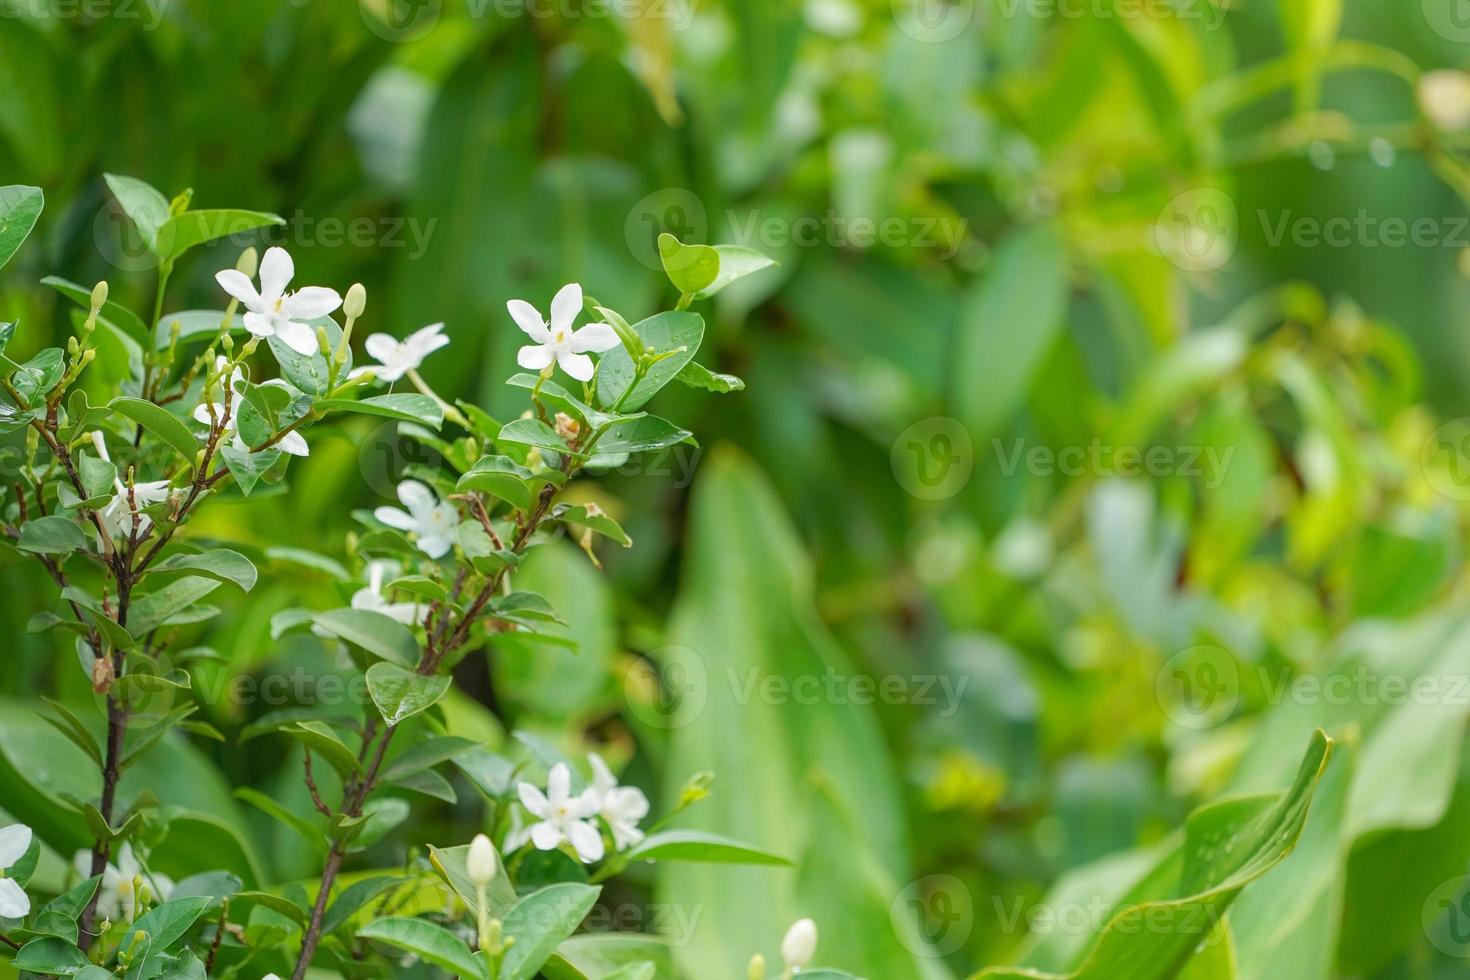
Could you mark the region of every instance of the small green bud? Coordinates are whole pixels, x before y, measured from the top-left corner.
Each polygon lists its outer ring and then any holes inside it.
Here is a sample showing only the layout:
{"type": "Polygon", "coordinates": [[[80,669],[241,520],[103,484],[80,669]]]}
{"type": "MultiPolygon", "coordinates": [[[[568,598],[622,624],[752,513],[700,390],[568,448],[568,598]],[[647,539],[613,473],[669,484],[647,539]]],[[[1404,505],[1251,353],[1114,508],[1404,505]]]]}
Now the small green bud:
{"type": "Polygon", "coordinates": [[[108,283],[104,280],[96,284],[91,294],[91,308],[94,310],[99,310],[106,304],[109,291],[108,283]]]}
{"type": "Polygon", "coordinates": [[[331,350],[329,339],[324,327],[318,326],[316,329],[316,335],[320,351],[326,352],[331,350]]]}
{"type": "Polygon", "coordinates": [[[67,340],[67,347],[66,347],[68,355],[74,358],[78,355],[79,349],[79,345],[75,336],[70,336],[67,340]]]}
{"type": "Polygon", "coordinates": [[[228,334],[223,334],[220,338],[220,345],[226,352],[228,354],[232,352],[234,348],[234,342],[232,337],[228,334]]]}
{"type": "Polygon", "coordinates": [[[96,356],[96,352],[94,348],[89,348],[82,352],[81,361],[82,366],[90,365],[96,356]]]}
{"type": "Polygon", "coordinates": [[[236,264],[236,270],[249,277],[254,277],[258,270],[259,257],[255,247],[249,247],[242,252],[236,264]]]}
{"type": "Polygon", "coordinates": [[[348,290],[343,303],[343,311],[345,316],[350,319],[356,319],[363,314],[366,302],[366,294],[365,287],[360,283],[354,283],[348,290]]]}
{"type": "Polygon", "coordinates": [[[694,774],[686,783],[682,790],[676,807],[676,811],[681,811],[711,796],[711,786],[715,777],[713,772],[705,771],[694,774]]]}
{"type": "Polygon", "coordinates": [[[765,980],[766,970],[766,966],[764,958],[761,954],[755,954],[749,962],[747,973],[748,980],[765,980]]]}

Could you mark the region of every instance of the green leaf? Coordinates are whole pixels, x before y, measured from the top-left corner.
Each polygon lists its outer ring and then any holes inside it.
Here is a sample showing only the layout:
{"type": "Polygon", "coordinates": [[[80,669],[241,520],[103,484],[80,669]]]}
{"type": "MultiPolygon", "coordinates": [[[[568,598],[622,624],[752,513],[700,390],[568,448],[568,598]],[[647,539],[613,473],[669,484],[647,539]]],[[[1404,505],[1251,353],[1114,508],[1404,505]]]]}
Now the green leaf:
{"type": "Polygon", "coordinates": [[[346,887],[331,904],[323,920],[323,929],[325,933],[331,933],[343,926],[363,907],[385,892],[402,883],[404,879],[392,877],[374,877],[357,881],[346,887]]]}
{"type": "Polygon", "coordinates": [[[257,569],[244,555],[229,549],[212,549],[198,553],[175,554],[154,566],[151,572],[187,572],[194,575],[215,579],[220,582],[234,584],[247,594],[257,582],[257,569]]]}
{"type": "Polygon", "coordinates": [[[117,468],[110,462],[81,451],[77,456],[77,467],[81,482],[89,499],[98,497],[111,495],[117,475],[117,468]]]}
{"type": "Polygon", "coordinates": [[[720,269],[720,255],[715,249],[707,245],[684,245],[673,235],[666,232],[660,234],[657,242],[660,259],[670,280],[681,293],[693,295],[711,286],[717,279],[720,269]]]}
{"type": "Polygon", "coordinates": [[[476,747],[478,743],[468,739],[455,736],[433,737],[413,746],[390,761],[382,773],[386,780],[395,780],[428,767],[440,764],[476,747]]]}
{"type": "Polygon", "coordinates": [[[670,354],[651,366],[645,376],[629,391],[635,376],[634,363],[624,348],[618,347],[604,354],[599,363],[596,381],[598,402],[606,408],[616,404],[620,412],[633,412],[640,408],[682,371],[695,355],[702,341],[705,328],[704,320],[696,314],[685,311],[660,313],[635,325],[635,329],[646,347],[652,347],[656,354],[670,354]]]}
{"type": "Polygon", "coordinates": [[[248,496],[261,478],[282,457],[282,451],[273,448],[254,453],[228,445],[223,445],[218,450],[242,494],[248,496]]]}
{"type": "Polygon", "coordinates": [[[11,965],[18,970],[51,975],[74,976],[91,965],[85,954],[74,944],[55,937],[43,937],[29,942],[17,953],[11,965]]]}
{"type": "Polygon", "coordinates": [[[44,206],[44,196],[41,188],[23,185],[9,185],[0,188],[0,268],[4,267],[19,249],[31,232],[44,206]]]}
{"type": "Polygon", "coordinates": [[[722,394],[745,390],[745,381],[733,375],[717,373],[692,360],[675,375],[675,380],[687,386],[722,394]]]}
{"type": "Polygon", "coordinates": [[[550,516],[552,520],[581,525],[626,547],[632,547],[632,540],[618,522],[614,520],[594,505],[582,505],[562,504],[555,507],[550,516]]]}
{"type": "MultiPolygon", "coordinates": [[[[217,338],[226,324],[225,313],[221,310],[186,310],[166,314],[155,324],[152,336],[152,346],[158,350],[166,350],[173,340],[172,333],[175,324],[179,329],[178,343],[182,345],[191,341],[217,338]]],[[[245,332],[243,314],[237,313],[229,320],[229,333],[236,334],[245,332]]]]}
{"type": "Polygon", "coordinates": [[[756,250],[747,247],[730,245],[719,245],[712,247],[718,256],[719,263],[717,276],[709,285],[697,291],[695,299],[705,299],[713,297],[729,285],[754,273],[777,264],[774,260],[756,250]]]}
{"type": "Polygon", "coordinates": [[[405,667],[410,667],[419,661],[419,644],[408,627],[379,612],[353,608],[342,608],[312,615],[312,620],[315,625],[344,641],[359,647],[381,659],[405,667]]]}
{"type": "Polygon", "coordinates": [[[683,443],[697,445],[691,433],[680,428],[667,420],[651,415],[644,415],[613,422],[595,446],[598,453],[633,453],[651,451],[683,443]]]}
{"type": "Polygon", "coordinates": [[[399,917],[386,917],[370,923],[358,931],[358,937],[379,941],[414,954],[423,960],[459,976],[484,980],[488,977],[483,961],[474,956],[466,944],[447,929],[424,920],[399,917]]]}
{"type": "Polygon", "coordinates": [[[169,220],[171,211],[169,201],[158,191],[146,182],[130,177],[108,174],[104,174],[104,179],[122,209],[137,229],[141,237],[152,253],[160,259],[164,258],[159,249],[159,232],[169,220]]]}
{"type": "Polygon", "coordinates": [[[391,663],[381,662],[368,668],[366,677],[369,693],[388,725],[395,725],[430,708],[447,693],[452,679],[447,676],[426,676],[391,663]]]}
{"type": "MultiPolygon", "coordinates": [[[[143,345],[150,345],[152,336],[141,318],[130,310],[113,300],[107,300],[99,314],[99,320],[108,324],[121,335],[143,345]]],[[[69,299],[81,310],[90,310],[92,290],[60,277],[49,276],[41,280],[41,284],[48,286],[69,299]]],[[[220,313],[216,322],[224,318],[220,313]]]]}
{"type": "Polygon", "coordinates": [[[521,444],[559,453],[571,453],[565,441],[546,423],[534,418],[524,418],[511,421],[501,428],[497,442],[521,444]]]}
{"type": "Polygon", "coordinates": [[[527,482],[532,476],[532,471],[506,456],[483,456],[457,481],[456,490],[460,492],[477,491],[487,493],[508,503],[514,508],[521,511],[529,511],[532,505],[532,494],[527,482]]]}
{"type": "Polygon", "coordinates": [[[61,379],[65,370],[65,356],[61,348],[48,348],[41,351],[14,371],[11,377],[11,384],[24,402],[28,405],[38,405],[40,401],[61,379]]]}
{"type": "Polygon", "coordinates": [[[769,865],[791,865],[787,859],[772,853],[719,835],[689,830],[672,830],[653,834],[632,848],[625,856],[631,861],[690,861],[714,863],[769,865]]]}
{"type": "Polygon", "coordinates": [[[136,920],[126,932],[130,939],[124,948],[131,952],[139,948],[141,943],[154,952],[161,952],[185,934],[213,900],[207,896],[198,896],[169,901],[152,909],[136,920]],[[141,931],[146,937],[137,936],[141,931]]]}
{"type": "Polygon", "coordinates": [[[178,615],[194,607],[200,600],[214,591],[221,583],[216,579],[194,575],[171,582],[157,590],[135,598],[129,612],[127,625],[129,633],[140,637],[172,620],[178,615]]]}
{"type": "Polygon", "coordinates": [[[107,406],[113,411],[133,421],[168,444],[193,468],[200,446],[188,427],[177,417],[158,405],[140,398],[122,396],[113,399],[107,406]]]}
{"type": "Polygon", "coordinates": [[[326,846],[322,831],[311,822],[285,807],[273,798],[259,791],[249,787],[240,787],[233,791],[235,797],[255,807],[281,823],[292,828],[306,841],[319,850],[325,850],[326,846]]]}
{"type": "Polygon", "coordinates": [[[60,716],[56,720],[42,714],[42,718],[55,727],[71,741],[87,753],[100,768],[103,764],[103,756],[101,748],[91,730],[86,727],[78,716],[62,703],[45,697],[41,698],[60,716]]]}
{"type": "Polygon", "coordinates": [[[968,426],[976,444],[992,435],[1016,410],[1059,333],[1065,311],[1068,279],[1065,248],[1059,235],[1049,227],[1039,226],[1017,233],[1000,245],[987,276],[973,293],[962,314],[950,379],[959,420],[968,426]]]}
{"type": "Polygon", "coordinates": [[[428,425],[436,430],[442,427],[443,411],[439,403],[425,395],[413,393],[401,393],[376,396],[361,400],[339,398],[325,399],[316,403],[315,408],[323,413],[336,411],[351,412],[428,425]]]}
{"type": "Polygon", "coordinates": [[[173,261],[195,246],[218,239],[240,234],[263,227],[285,225],[285,220],[278,215],[238,209],[207,209],[186,212],[170,217],[156,232],[156,249],[164,261],[173,261]]]}
{"type": "Polygon", "coordinates": [[[329,763],[341,773],[357,772],[361,767],[354,752],[341,740],[330,726],[323,722],[311,720],[303,720],[281,727],[280,732],[303,743],[307,748],[326,758],[329,763]]]}
{"type": "Polygon", "coordinates": [[[1291,786],[1281,794],[1232,798],[1197,810],[1188,819],[1179,890],[1184,897],[1127,905],[1114,912],[1079,969],[1065,975],[1007,968],[991,968],[975,976],[989,978],[1066,978],[1070,980],[1107,980],[1124,975],[1133,980],[1166,980],[1175,976],[1205,939],[1208,925],[1218,922],[1243,889],[1288,857],[1303,830],[1313,795],[1331,754],[1332,741],[1318,729],[1312,739],[1291,786]]]}
{"type": "Polygon", "coordinates": [[[255,890],[240,891],[235,897],[239,901],[255,903],[281,915],[304,927],[309,921],[309,911],[290,899],[267,892],[255,890]]]}
{"type": "Polygon", "coordinates": [[[525,897],[503,919],[503,936],[515,939],[502,960],[501,980],[531,980],[546,963],[561,942],[572,935],[595,903],[600,892],[599,887],[576,883],[561,883],[548,886],[525,897]]]}
{"type": "Polygon", "coordinates": [[[81,528],[72,520],[61,516],[51,515],[33,519],[22,526],[16,546],[19,550],[37,554],[48,554],[63,555],[82,550],[86,547],[86,540],[81,528]]]}

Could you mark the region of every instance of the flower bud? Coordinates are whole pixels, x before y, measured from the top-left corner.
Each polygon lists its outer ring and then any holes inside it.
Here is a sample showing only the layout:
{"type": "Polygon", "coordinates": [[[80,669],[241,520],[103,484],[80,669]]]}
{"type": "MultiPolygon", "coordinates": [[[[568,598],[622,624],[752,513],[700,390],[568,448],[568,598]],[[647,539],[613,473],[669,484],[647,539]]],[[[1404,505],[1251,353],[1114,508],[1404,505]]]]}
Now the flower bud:
{"type": "Polygon", "coordinates": [[[344,315],[348,318],[355,319],[361,316],[365,309],[366,297],[366,291],[361,283],[354,283],[348,290],[344,299],[343,306],[344,315]]]}
{"type": "Polygon", "coordinates": [[[91,295],[91,308],[94,310],[99,310],[106,304],[109,290],[108,284],[105,280],[99,282],[95,285],[91,295]]]}
{"type": "Polygon", "coordinates": [[[558,436],[570,445],[575,443],[580,432],[580,424],[577,420],[562,412],[556,412],[554,420],[554,428],[558,436]]]}
{"type": "Polygon", "coordinates": [[[258,270],[258,253],[254,247],[249,247],[242,252],[237,262],[236,270],[249,277],[254,277],[258,270]]]}
{"type": "Polygon", "coordinates": [[[1445,69],[1427,72],[1420,79],[1417,92],[1418,100],[1424,115],[1440,130],[1451,132],[1462,130],[1470,126],[1470,75],[1456,70],[1445,69]]]}
{"type": "Polygon", "coordinates": [[[763,956],[759,954],[755,954],[749,962],[747,972],[748,980],[765,980],[766,972],[766,964],[763,956]]]}
{"type": "Polygon", "coordinates": [[[472,883],[479,887],[487,886],[497,873],[497,859],[494,848],[487,836],[482,833],[476,835],[470,844],[466,862],[467,873],[472,883]]]}
{"type": "Polygon", "coordinates": [[[818,940],[817,925],[809,918],[804,918],[794,923],[787,932],[781,944],[781,953],[788,969],[800,969],[808,965],[814,957],[818,940]]]}

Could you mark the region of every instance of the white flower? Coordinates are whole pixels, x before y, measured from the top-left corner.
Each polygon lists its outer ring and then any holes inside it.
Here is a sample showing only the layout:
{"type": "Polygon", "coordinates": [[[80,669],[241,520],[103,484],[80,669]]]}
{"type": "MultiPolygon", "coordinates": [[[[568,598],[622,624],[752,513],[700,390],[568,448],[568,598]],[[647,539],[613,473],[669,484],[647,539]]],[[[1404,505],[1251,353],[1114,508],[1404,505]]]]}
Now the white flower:
{"type": "Polygon", "coordinates": [[[278,336],[297,353],[309,356],[316,354],[319,348],[315,328],[305,321],[329,315],[341,305],[341,297],[336,291],[325,287],[305,287],[293,293],[287,293],[286,289],[294,275],[294,264],[288,253],[280,247],[272,247],[266,251],[259,268],[260,292],[256,291],[250,277],[233,268],[216,273],[216,279],[223,289],[247,308],[243,322],[251,334],[262,337],[278,336]]]}
{"type": "Polygon", "coordinates": [[[472,883],[482,888],[488,885],[494,878],[497,872],[497,858],[492,844],[486,834],[480,833],[475,836],[471,842],[466,860],[466,871],[472,883]]]}
{"type": "Polygon", "coordinates": [[[517,324],[537,345],[520,347],[517,364],[526,369],[539,371],[551,364],[554,359],[567,374],[580,381],[590,381],[595,367],[586,352],[601,353],[616,347],[620,341],[614,329],[606,323],[589,324],[573,332],[573,325],[583,306],[583,293],[580,285],[573,283],[563,287],[552,300],[549,326],[534,307],[522,300],[510,300],[506,307],[517,324]]]}
{"type": "MultiPolygon", "coordinates": [[[[112,540],[131,538],[135,533],[140,538],[146,535],[152,527],[151,518],[141,512],[148,507],[168,499],[171,493],[168,480],[135,483],[130,494],[128,489],[119,476],[114,476],[115,495],[97,514],[112,540]]],[[[102,432],[92,431],[91,439],[101,459],[111,463],[102,432]]]]}
{"type": "Polygon", "coordinates": [[[601,860],[606,850],[600,833],[587,819],[597,814],[596,800],[590,789],[575,797],[570,794],[570,771],[564,763],[559,763],[550,770],[546,794],[528,783],[519,783],[518,790],[521,802],[532,815],[541,819],[530,827],[531,840],[539,851],[555,850],[563,841],[570,843],[584,864],[601,860]]]}
{"type": "Polygon", "coordinates": [[[395,382],[409,372],[418,369],[429,354],[447,345],[451,341],[440,332],[444,329],[444,323],[436,323],[416,331],[401,341],[386,333],[376,333],[369,336],[365,343],[366,352],[378,361],[380,365],[355,368],[349,375],[355,377],[370,371],[378,381],[395,382]]]}
{"type": "Polygon", "coordinates": [[[385,506],[375,509],[374,516],[382,523],[414,535],[417,547],[432,558],[440,558],[451,549],[455,541],[459,518],[454,506],[444,501],[437,501],[429,487],[419,481],[407,480],[398,484],[398,497],[408,511],[385,506]]]}
{"type": "Polygon", "coordinates": [[[407,625],[414,625],[419,619],[418,613],[419,607],[417,603],[396,603],[388,602],[383,594],[384,579],[387,574],[398,570],[396,563],[388,561],[373,561],[368,564],[369,585],[352,595],[351,604],[353,608],[377,612],[407,625]]]}
{"type": "MultiPolygon", "coordinates": [[[[108,864],[103,873],[97,900],[98,914],[116,923],[122,916],[130,923],[139,911],[134,884],[136,878],[143,877],[153,901],[163,901],[174,886],[173,880],[161,874],[145,873],[136,858],[129,843],[123,843],[116,854],[116,865],[108,864]]],[[[88,850],[78,851],[74,859],[74,866],[83,879],[91,876],[92,853],[88,850]]]]}
{"type": "Polygon", "coordinates": [[[649,803],[642,791],[634,787],[621,787],[602,758],[595,753],[588,756],[595,774],[590,791],[597,805],[597,812],[606,822],[611,829],[616,849],[621,850],[639,843],[645,836],[637,824],[649,813],[649,803]]]}
{"type": "MultiPolygon", "coordinates": [[[[32,839],[32,829],[22,824],[13,824],[0,829],[0,872],[13,866],[22,859],[30,847],[32,839]]],[[[30,912],[30,900],[18,883],[0,873],[0,915],[0,919],[23,919],[30,912]]]]}
{"type": "Polygon", "coordinates": [[[506,853],[514,852],[531,842],[530,829],[526,825],[519,809],[512,808],[510,816],[510,826],[507,832],[504,847],[506,853]]]}
{"type": "Polygon", "coordinates": [[[781,952],[788,970],[798,970],[808,965],[814,957],[818,940],[817,925],[809,918],[803,918],[792,925],[786,934],[781,944],[781,952]]]}
{"type": "MultiPolygon", "coordinates": [[[[232,447],[247,452],[252,448],[240,434],[238,425],[243,395],[234,391],[234,384],[244,377],[238,366],[222,379],[223,386],[232,392],[229,417],[225,422],[222,435],[230,438],[232,447]]],[[[297,431],[290,431],[271,446],[293,456],[304,457],[309,455],[309,446],[303,436],[297,431]]],[[[224,402],[208,401],[195,406],[193,417],[196,421],[212,427],[225,417],[224,402]]],[[[216,372],[222,372],[228,361],[223,357],[217,357],[216,362],[216,372]]],[[[263,384],[285,388],[285,384],[278,379],[273,379],[263,384]]]]}

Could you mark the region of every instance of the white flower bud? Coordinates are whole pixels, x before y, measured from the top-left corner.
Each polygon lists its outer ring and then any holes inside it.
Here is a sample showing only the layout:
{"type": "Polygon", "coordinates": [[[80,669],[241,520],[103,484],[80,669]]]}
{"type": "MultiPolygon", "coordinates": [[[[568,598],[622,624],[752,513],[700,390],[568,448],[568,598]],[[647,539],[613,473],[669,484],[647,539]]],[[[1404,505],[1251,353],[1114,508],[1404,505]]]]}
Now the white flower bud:
{"type": "Polygon", "coordinates": [[[1427,72],[1420,78],[1417,94],[1420,105],[1426,117],[1439,129],[1452,132],[1462,130],[1470,126],[1470,75],[1459,71],[1446,69],[1427,72]]]}
{"type": "Polygon", "coordinates": [[[342,308],[346,318],[355,319],[361,316],[364,311],[366,302],[366,292],[364,286],[360,283],[354,283],[347,291],[342,308]]]}
{"type": "Polygon", "coordinates": [[[472,883],[479,887],[487,886],[496,875],[498,863],[495,851],[488,837],[482,833],[475,836],[470,844],[466,862],[467,873],[472,883]]]}
{"type": "Polygon", "coordinates": [[[817,925],[809,918],[804,918],[794,923],[787,932],[781,944],[781,953],[788,969],[801,969],[808,965],[814,957],[818,940],[817,925]]]}
{"type": "Polygon", "coordinates": [[[95,285],[91,295],[91,308],[95,310],[99,310],[106,304],[109,291],[108,283],[104,280],[99,282],[95,285]]]}

